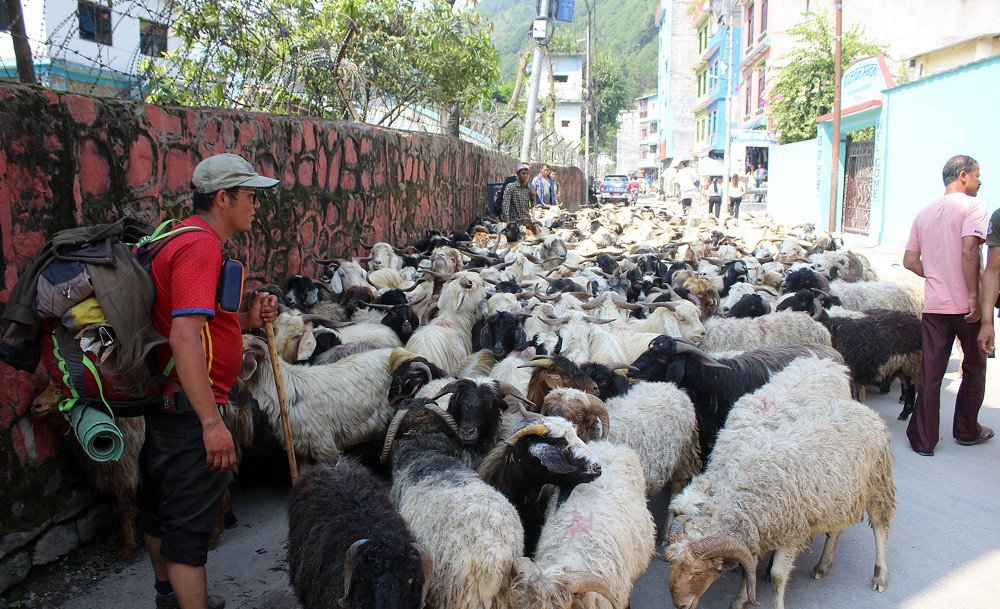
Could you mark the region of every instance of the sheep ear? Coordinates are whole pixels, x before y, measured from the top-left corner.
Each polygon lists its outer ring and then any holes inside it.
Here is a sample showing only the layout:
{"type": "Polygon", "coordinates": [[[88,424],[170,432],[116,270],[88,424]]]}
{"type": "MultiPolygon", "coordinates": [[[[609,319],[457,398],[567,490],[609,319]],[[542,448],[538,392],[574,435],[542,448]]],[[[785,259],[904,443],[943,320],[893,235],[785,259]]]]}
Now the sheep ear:
{"type": "Polygon", "coordinates": [[[536,441],[531,444],[529,448],[529,453],[540,461],[544,467],[552,473],[561,474],[568,474],[573,472],[577,469],[565,461],[559,448],[545,442],[536,441]]]}
{"type": "Polygon", "coordinates": [[[307,324],[303,333],[299,340],[296,357],[296,361],[301,361],[308,360],[316,350],[317,342],[312,330],[313,330],[311,323],[307,324]]]}
{"type": "Polygon", "coordinates": [[[243,357],[243,361],[239,377],[241,380],[245,381],[251,378],[256,371],[258,363],[251,353],[244,352],[243,357]]]}

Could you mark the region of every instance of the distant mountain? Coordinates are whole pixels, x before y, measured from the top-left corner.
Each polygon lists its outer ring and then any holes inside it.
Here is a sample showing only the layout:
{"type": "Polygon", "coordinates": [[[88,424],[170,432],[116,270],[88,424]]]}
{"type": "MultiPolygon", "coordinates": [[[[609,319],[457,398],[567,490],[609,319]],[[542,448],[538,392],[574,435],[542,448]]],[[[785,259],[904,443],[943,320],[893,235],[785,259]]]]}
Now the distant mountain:
{"type": "MultiPolygon", "coordinates": [[[[636,84],[635,93],[652,92],[656,89],[657,35],[654,20],[657,4],[656,0],[589,0],[595,15],[595,38],[592,42],[594,52],[607,52],[620,61],[626,74],[636,84]]],[[[493,43],[500,56],[501,77],[507,81],[516,76],[520,54],[530,49],[528,36],[535,9],[535,0],[480,0],[477,11],[494,26],[493,43]]],[[[586,37],[587,3],[583,0],[576,0],[574,22],[556,21],[556,29],[569,29],[577,40],[586,37]]]]}

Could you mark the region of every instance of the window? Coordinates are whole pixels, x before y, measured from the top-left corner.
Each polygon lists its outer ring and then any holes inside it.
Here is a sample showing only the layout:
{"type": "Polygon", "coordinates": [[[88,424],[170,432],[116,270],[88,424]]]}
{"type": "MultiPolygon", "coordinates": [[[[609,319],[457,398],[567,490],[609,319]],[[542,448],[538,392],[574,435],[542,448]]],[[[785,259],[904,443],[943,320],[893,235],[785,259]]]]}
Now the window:
{"type": "Polygon", "coordinates": [[[111,11],[109,7],[101,6],[87,2],[80,1],[78,5],[79,27],[79,39],[87,40],[104,45],[112,45],[112,37],[111,11]]]}
{"type": "Polygon", "coordinates": [[[650,125],[650,133],[652,134],[656,134],[658,129],[658,127],[656,123],[654,123],[650,125]]]}
{"type": "Polygon", "coordinates": [[[764,105],[764,94],[766,81],[765,74],[765,70],[763,66],[759,69],[758,78],[758,103],[757,105],[758,109],[762,109],[764,105]]]}
{"type": "Polygon", "coordinates": [[[561,126],[565,128],[571,127],[570,126],[570,121],[568,120],[562,120],[561,122],[561,126]]]}
{"type": "Polygon", "coordinates": [[[749,52],[753,46],[754,38],[754,6],[751,4],[747,6],[747,52],[749,52]]]}
{"type": "Polygon", "coordinates": [[[706,19],[706,21],[703,25],[699,27],[698,32],[698,53],[700,54],[704,52],[707,47],[709,38],[709,23],[706,19]]]}
{"type": "Polygon", "coordinates": [[[641,139],[645,139],[648,137],[648,133],[647,128],[646,129],[645,127],[641,129],[641,139]]]}
{"type": "Polygon", "coordinates": [[[767,31],[767,14],[768,4],[767,0],[761,0],[761,20],[761,34],[767,31]]]}
{"type": "Polygon", "coordinates": [[[564,74],[555,74],[553,77],[554,82],[559,83],[564,83],[568,82],[568,75],[564,74]]]}
{"type": "Polygon", "coordinates": [[[716,132],[716,119],[717,111],[712,111],[708,116],[708,134],[711,138],[716,132]]]}
{"type": "Polygon", "coordinates": [[[10,23],[5,0],[0,0],[0,31],[10,31],[10,23]]]}
{"type": "Polygon", "coordinates": [[[747,72],[746,79],[744,84],[745,98],[745,115],[749,115],[751,111],[751,103],[752,91],[751,87],[752,79],[752,72],[747,72]]]}
{"type": "Polygon", "coordinates": [[[167,40],[168,26],[164,24],[140,19],[140,50],[145,55],[153,57],[160,57],[167,52],[167,40]]]}
{"type": "Polygon", "coordinates": [[[707,70],[703,69],[697,73],[697,93],[696,97],[702,97],[707,91],[707,85],[708,81],[707,76],[707,70]]]}

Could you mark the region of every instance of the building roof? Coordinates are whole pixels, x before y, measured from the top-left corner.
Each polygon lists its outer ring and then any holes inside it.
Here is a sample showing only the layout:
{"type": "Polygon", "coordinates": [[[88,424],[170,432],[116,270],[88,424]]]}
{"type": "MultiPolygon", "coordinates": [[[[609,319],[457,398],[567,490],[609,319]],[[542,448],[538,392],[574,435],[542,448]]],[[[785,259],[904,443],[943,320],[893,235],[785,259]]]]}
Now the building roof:
{"type": "Polygon", "coordinates": [[[923,51],[906,59],[912,59],[933,53],[935,53],[963,45],[986,38],[995,38],[1000,37],[1000,32],[994,33],[986,33],[970,38],[965,39],[946,45],[934,49],[923,51]]]}
{"type": "Polygon", "coordinates": [[[1000,63],[1000,55],[996,55],[971,62],[940,72],[905,83],[900,84],[884,91],[896,91],[902,89],[924,84],[930,81],[955,74],[967,70],[980,67],[994,63],[1000,63]]]}

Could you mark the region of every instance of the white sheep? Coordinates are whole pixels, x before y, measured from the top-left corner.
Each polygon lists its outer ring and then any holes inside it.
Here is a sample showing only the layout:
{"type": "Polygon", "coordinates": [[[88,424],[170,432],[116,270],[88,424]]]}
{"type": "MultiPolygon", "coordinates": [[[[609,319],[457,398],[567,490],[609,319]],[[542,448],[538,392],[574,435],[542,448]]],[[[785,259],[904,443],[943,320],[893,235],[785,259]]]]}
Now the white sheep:
{"type": "MultiPolygon", "coordinates": [[[[376,439],[384,433],[394,412],[387,399],[391,378],[389,363],[390,349],[378,349],[349,356],[334,363],[320,366],[296,365],[279,360],[286,396],[293,446],[296,454],[324,463],[339,457],[343,449],[358,443],[376,439]]],[[[250,392],[268,418],[280,444],[285,447],[275,382],[266,343],[258,337],[243,335],[244,357],[240,378],[245,381],[250,392]]]]}
{"type": "Polygon", "coordinates": [[[827,541],[812,577],[823,578],[831,568],[839,535],[867,510],[875,538],[876,560],[872,589],[883,592],[889,579],[886,558],[887,537],[895,505],[889,432],[879,416],[859,402],[829,397],[847,392],[844,367],[825,361],[802,359],[792,363],[761,389],[740,399],[733,407],[704,474],[696,477],[683,493],[671,502],[670,512],[677,515],[670,529],[666,557],[671,563],[670,592],[675,605],[691,607],[726,568],[742,567],[744,583],[731,607],[744,607],[748,601],[755,604],[757,559],[774,550],[771,572],[775,609],[784,609],[785,588],[797,554],[814,535],[827,534],[827,541]],[[814,382],[825,377],[828,384],[814,382]]]}
{"type": "Polygon", "coordinates": [[[534,564],[524,559],[517,563],[518,572],[511,592],[512,606],[520,608],[554,609],[626,607],[634,581],[646,570],[654,548],[655,529],[652,517],[646,506],[645,483],[638,455],[628,447],[605,441],[595,441],[588,445],[601,464],[602,473],[596,480],[575,487],[568,499],[556,508],[544,525],[535,554],[534,564]],[[598,577],[601,584],[586,587],[591,593],[600,590],[605,599],[592,594],[576,598],[572,605],[549,604],[558,597],[573,599],[573,581],[562,576],[575,573],[598,577]]]}
{"type": "Polygon", "coordinates": [[[888,309],[909,312],[919,316],[922,312],[922,302],[914,294],[901,284],[890,281],[872,281],[850,282],[835,280],[830,283],[830,291],[832,295],[839,297],[844,308],[855,311],[863,311],[873,309],[888,309]]]}
{"type": "Polygon", "coordinates": [[[705,322],[705,337],[700,346],[703,350],[711,352],[734,351],[746,351],[764,347],[787,346],[799,344],[812,344],[831,345],[830,333],[824,326],[803,313],[782,311],[748,319],[713,317],[705,322]]]}

